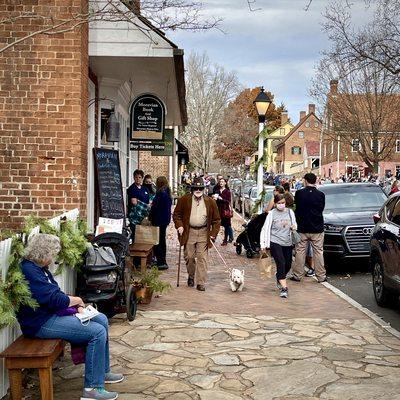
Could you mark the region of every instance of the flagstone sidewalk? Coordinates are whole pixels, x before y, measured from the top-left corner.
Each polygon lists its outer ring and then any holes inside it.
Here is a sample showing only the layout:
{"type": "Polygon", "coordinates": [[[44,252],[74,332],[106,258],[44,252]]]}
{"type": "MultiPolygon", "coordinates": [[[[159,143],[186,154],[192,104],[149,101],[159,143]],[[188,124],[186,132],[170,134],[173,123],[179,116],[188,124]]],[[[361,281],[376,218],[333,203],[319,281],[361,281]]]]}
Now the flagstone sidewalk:
{"type": "MultiPolygon", "coordinates": [[[[245,289],[240,293],[232,293],[229,288],[226,269],[214,248],[210,250],[210,266],[209,277],[205,293],[187,287],[184,262],[181,266],[181,286],[176,288],[178,249],[175,234],[172,229],[168,233],[168,262],[171,268],[162,275],[174,286],[171,292],[153,300],[149,306],[141,305],[136,319],[130,323],[122,313],[110,321],[110,341],[112,370],[125,373],[126,378],[122,383],[106,387],[120,393],[120,399],[219,400],[259,399],[294,400],[336,399],[341,400],[368,399],[400,399],[400,341],[361,312],[309,277],[301,283],[289,282],[289,298],[285,300],[279,298],[273,277],[267,281],[260,281],[256,266],[258,260],[236,255],[233,245],[220,247],[221,238],[217,239],[216,245],[229,266],[243,268],[246,274],[245,289]]],[[[66,357],[57,364],[54,379],[55,399],[79,399],[83,382],[83,367],[72,366],[68,351],[66,357]]],[[[33,378],[27,398],[39,399],[37,380],[33,378]]],[[[235,219],[236,230],[240,231],[239,220],[235,219]]]]}

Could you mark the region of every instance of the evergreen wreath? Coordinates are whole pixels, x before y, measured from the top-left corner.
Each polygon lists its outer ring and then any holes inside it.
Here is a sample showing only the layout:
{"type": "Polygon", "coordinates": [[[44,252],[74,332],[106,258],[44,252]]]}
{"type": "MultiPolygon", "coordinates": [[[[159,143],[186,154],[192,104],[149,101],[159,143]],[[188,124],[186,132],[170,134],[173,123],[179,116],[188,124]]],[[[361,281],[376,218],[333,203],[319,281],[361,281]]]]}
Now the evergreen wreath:
{"type": "Polygon", "coordinates": [[[27,282],[24,277],[20,267],[20,263],[23,257],[24,249],[25,245],[24,241],[35,226],[39,226],[41,233],[52,234],[58,236],[60,240],[61,249],[57,259],[58,263],[56,274],[62,273],[63,268],[68,267],[73,269],[77,269],[83,265],[84,257],[87,247],[87,226],[84,220],[73,221],[69,221],[65,219],[60,221],[60,230],[55,229],[47,220],[32,215],[27,217],[21,234],[14,234],[12,235],[8,232],[2,232],[1,237],[1,241],[10,236],[12,240],[9,262],[9,268],[5,277],[0,276],[0,329],[6,326],[11,326],[17,321],[16,314],[21,306],[24,305],[34,308],[38,307],[37,302],[33,299],[27,282]]]}

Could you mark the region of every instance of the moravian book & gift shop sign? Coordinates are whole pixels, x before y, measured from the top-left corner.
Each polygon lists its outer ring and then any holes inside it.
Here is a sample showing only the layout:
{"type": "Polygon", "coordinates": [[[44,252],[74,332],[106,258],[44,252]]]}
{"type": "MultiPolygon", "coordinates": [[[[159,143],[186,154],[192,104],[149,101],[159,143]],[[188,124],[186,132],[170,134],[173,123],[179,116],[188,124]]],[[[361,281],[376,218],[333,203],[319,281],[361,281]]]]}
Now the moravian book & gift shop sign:
{"type": "Polygon", "coordinates": [[[131,150],[164,150],[164,145],[163,141],[164,137],[165,117],[165,107],[162,101],[157,96],[150,94],[142,94],[134,100],[131,106],[130,115],[131,119],[130,128],[131,133],[130,142],[130,146],[131,150]]]}

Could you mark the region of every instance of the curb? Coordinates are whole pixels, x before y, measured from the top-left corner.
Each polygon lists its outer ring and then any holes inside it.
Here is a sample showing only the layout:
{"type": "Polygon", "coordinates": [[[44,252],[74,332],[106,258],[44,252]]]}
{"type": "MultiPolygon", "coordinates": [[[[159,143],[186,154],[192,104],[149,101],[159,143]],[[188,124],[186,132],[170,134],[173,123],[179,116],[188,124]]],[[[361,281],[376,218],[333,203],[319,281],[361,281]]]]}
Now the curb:
{"type": "Polygon", "coordinates": [[[390,326],[390,324],[386,322],[376,314],[368,309],[364,307],[359,303],[347,295],[337,288],[330,284],[326,282],[322,282],[322,285],[350,304],[357,309],[362,312],[370,318],[380,326],[388,332],[400,340],[400,332],[394,328],[390,326]]]}

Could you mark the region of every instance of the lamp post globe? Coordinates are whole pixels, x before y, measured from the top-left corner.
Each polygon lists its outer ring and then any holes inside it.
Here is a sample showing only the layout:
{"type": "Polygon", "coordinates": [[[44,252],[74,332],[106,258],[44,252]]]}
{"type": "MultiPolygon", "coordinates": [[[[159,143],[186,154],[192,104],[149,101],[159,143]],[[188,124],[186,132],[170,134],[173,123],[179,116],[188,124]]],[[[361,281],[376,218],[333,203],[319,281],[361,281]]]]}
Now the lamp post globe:
{"type": "MultiPolygon", "coordinates": [[[[262,86],[259,93],[253,103],[255,105],[258,115],[259,128],[258,145],[258,160],[262,160],[264,153],[264,138],[261,132],[263,131],[265,124],[267,110],[272,102],[268,95],[264,92],[264,88],[262,86]]],[[[257,174],[257,193],[259,199],[263,190],[263,161],[259,162],[257,174]]],[[[262,198],[261,200],[259,210],[259,212],[262,212],[262,198]]]]}

